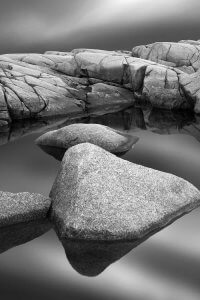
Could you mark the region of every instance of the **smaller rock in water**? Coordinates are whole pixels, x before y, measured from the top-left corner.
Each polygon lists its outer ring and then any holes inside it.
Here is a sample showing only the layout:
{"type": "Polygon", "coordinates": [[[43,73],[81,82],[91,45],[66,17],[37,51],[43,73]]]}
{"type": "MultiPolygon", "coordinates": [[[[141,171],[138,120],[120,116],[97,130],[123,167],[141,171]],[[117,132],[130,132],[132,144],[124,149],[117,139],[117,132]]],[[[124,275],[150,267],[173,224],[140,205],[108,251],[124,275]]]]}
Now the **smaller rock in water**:
{"type": "Polygon", "coordinates": [[[67,151],[62,161],[59,172],[51,190],[50,196],[52,200],[52,204],[50,216],[60,239],[65,247],[65,241],[71,239],[81,240],[118,241],[133,241],[136,246],[152,235],[173,222],[178,218],[200,205],[200,191],[190,183],[185,180],[174,175],[152,169],[123,160],[95,145],[86,143],[74,146],[67,151]]]}
{"type": "Polygon", "coordinates": [[[47,218],[47,214],[49,210],[51,202],[50,199],[39,194],[30,193],[26,192],[18,193],[2,192],[1,190],[0,195],[0,253],[18,245],[25,243],[43,234],[49,230],[51,226],[47,218]]]}
{"type": "Polygon", "coordinates": [[[103,125],[95,124],[86,124],[80,123],[78,124],[73,124],[62,128],[58,130],[51,131],[44,134],[36,140],[36,144],[40,146],[42,150],[43,150],[57,159],[61,161],[63,157],[66,150],[75,145],[86,142],[97,145],[114,154],[121,155],[125,153],[132,148],[135,143],[140,139],[124,132],[118,131],[103,125]]]}
{"type": "Polygon", "coordinates": [[[28,222],[40,219],[45,219],[51,203],[50,199],[39,194],[25,192],[19,193],[14,193],[0,191],[0,227],[7,226],[24,222],[28,222]]]}

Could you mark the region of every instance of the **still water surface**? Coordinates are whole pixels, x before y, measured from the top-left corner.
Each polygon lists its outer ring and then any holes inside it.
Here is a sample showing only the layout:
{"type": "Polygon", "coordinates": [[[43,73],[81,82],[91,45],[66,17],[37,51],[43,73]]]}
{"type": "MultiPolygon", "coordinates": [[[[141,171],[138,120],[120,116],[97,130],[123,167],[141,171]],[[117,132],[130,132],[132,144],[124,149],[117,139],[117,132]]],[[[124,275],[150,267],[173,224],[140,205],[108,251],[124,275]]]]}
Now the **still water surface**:
{"type": "MultiPolygon", "coordinates": [[[[174,223],[167,228],[156,234],[115,263],[111,265],[99,276],[92,278],[82,276],[73,269],[66,258],[63,248],[52,230],[39,238],[1,254],[0,259],[0,291],[1,299],[39,300],[90,299],[141,300],[200,300],[200,209],[197,209],[174,223]]],[[[143,108],[132,108],[121,112],[76,120],[72,122],[99,123],[131,133],[140,139],[133,149],[122,157],[125,159],[149,167],[178,175],[188,180],[200,189],[200,117],[185,113],[174,113],[143,108]]],[[[35,139],[50,128],[60,127],[71,122],[63,119],[55,122],[20,123],[15,124],[10,128],[0,130],[0,189],[5,191],[16,192],[24,191],[37,192],[48,195],[58,170],[59,162],[41,151],[34,143],[35,139]]]]}

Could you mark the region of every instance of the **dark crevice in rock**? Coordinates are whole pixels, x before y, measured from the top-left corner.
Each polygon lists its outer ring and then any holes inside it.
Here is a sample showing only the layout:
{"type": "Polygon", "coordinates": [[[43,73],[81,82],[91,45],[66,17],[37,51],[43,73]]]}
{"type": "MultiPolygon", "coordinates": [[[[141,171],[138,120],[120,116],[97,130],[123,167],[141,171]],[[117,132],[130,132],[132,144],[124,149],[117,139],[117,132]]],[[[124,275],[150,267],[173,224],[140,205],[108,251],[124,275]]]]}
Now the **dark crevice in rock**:
{"type": "Polygon", "coordinates": [[[172,45],[170,44],[166,54],[166,61],[170,60],[168,58],[170,51],[172,47],[172,45]]]}
{"type": "Polygon", "coordinates": [[[142,81],[141,79],[140,84],[138,88],[136,89],[138,90],[134,90],[134,94],[136,97],[140,96],[138,97],[142,97],[143,93],[145,78],[150,75],[151,71],[151,69],[147,74],[147,66],[142,66],[140,70],[142,71],[142,81]]]}

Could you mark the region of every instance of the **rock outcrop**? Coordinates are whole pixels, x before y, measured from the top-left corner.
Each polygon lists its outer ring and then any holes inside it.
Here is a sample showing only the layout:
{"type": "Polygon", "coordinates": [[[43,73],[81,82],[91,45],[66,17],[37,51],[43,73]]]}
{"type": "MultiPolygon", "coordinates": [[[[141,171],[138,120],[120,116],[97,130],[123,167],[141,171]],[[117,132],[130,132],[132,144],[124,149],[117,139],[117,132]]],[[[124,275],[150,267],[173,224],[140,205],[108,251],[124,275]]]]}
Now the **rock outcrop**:
{"type": "Polygon", "coordinates": [[[197,71],[200,67],[200,41],[181,41],[177,43],[173,42],[157,42],[152,44],[146,45],[137,46],[132,49],[132,53],[133,57],[136,57],[152,61],[168,66],[177,68],[187,73],[193,73],[197,71]]]}
{"type": "Polygon", "coordinates": [[[57,159],[61,161],[66,151],[66,150],[75,145],[88,142],[101,147],[106,150],[112,153],[117,155],[121,155],[125,153],[130,150],[133,146],[140,139],[127,133],[118,131],[103,125],[95,124],[86,124],[80,123],[67,126],[57,130],[47,132],[41,136],[36,140],[36,144],[43,150],[57,159]]]}
{"type": "Polygon", "coordinates": [[[179,80],[179,85],[182,92],[189,101],[195,105],[194,110],[196,113],[200,113],[200,92],[199,94],[200,86],[199,76],[200,62],[200,41],[184,40],[177,43],[159,42],[147,45],[137,46],[132,49],[132,53],[133,57],[135,57],[148,60],[168,66],[173,67],[177,70],[178,69],[184,72],[178,74],[179,80]],[[184,73],[191,74],[188,76],[184,73]]]}
{"type": "Polygon", "coordinates": [[[16,194],[7,192],[0,192],[0,253],[1,253],[15,246],[22,244],[31,240],[43,234],[48,231],[51,227],[47,217],[51,202],[50,199],[43,196],[39,194],[35,194],[26,192],[16,194]]]}
{"type": "Polygon", "coordinates": [[[50,116],[64,115],[68,117],[81,115],[81,116],[100,113],[106,109],[116,111],[123,106],[131,106],[135,101],[149,103],[154,107],[158,107],[166,109],[192,109],[195,105],[195,112],[199,113],[199,98],[188,93],[185,82],[190,81],[198,90],[199,84],[195,77],[189,75],[199,70],[200,64],[200,41],[182,41],[178,43],[156,43],[145,46],[137,46],[131,51],[110,51],[90,49],[76,49],[71,52],[60,52],[50,51],[43,54],[8,54],[0,56],[0,124],[4,125],[16,119],[35,118],[44,118],[50,116]]]}
{"type": "Polygon", "coordinates": [[[45,55],[36,54],[24,55],[10,55],[0,55],[0,117],[1,125],[5,125],[13,120],[31,118],[42,118],[52,116],[64,115],[68,117],[88,115],[92,112],[104,110],[104,105],[109,110],[111,105],[112,110],[119,110],[123,106],[131,106],[134,102],[132,92],[119,86],[112,86],[105,83],[87,78],[83,78],[72,76],[74,73],[73,66],[69,66],[68,62],[69,58],[65,56],[45,55]],[[67,74],[65,71],[67,68],[67,74]]]}
{"type": "Polygon", "coordinates": [[[99,147],[88,143],[83,143],[70,148],[66,153],[61,164],[57,177],[53,185],[50,195],[52,202],[50,217],[55,227],[57,233],[64,246],[67,239],[113,241],[133,241],[136,246],[155,233],[190,211],[200,205],[200,192],[191,184],[185,180],[171,174],[165,173],[138,165],[132,163],[119,158],[99,147]]]}

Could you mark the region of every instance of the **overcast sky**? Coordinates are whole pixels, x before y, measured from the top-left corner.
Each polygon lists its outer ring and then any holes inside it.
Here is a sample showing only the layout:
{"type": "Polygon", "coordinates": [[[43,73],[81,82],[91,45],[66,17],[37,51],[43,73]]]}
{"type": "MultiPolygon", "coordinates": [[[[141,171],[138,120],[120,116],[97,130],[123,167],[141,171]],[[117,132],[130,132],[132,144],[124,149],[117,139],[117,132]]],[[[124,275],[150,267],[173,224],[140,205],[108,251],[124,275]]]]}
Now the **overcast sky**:
{"type": "Polygon", "coordinates": [[[181,39],[200,39],[200,0],[98,0],[12,0],[0,0],[1,7],[0,12],[0,53],[13,52],[42,52],[46,50],[57,50],[66,51],[80,47],[108,49],[117,49],[121,48],[129,50],[136,45],[150,43],[156,41],[177,41],[181,39]]]}

